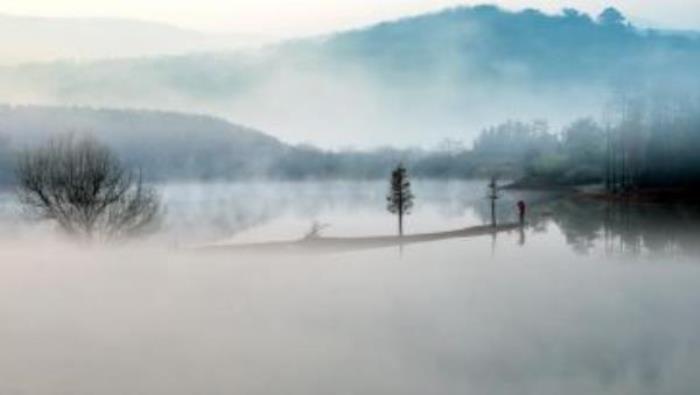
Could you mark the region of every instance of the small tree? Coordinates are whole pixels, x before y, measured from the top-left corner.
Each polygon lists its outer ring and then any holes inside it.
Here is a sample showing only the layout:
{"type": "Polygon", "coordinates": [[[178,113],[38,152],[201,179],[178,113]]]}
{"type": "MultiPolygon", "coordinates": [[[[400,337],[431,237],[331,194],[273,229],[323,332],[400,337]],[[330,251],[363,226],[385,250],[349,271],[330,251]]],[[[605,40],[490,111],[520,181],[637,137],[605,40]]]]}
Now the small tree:
{"type": "Polygon", "coordinates": [[[141,174],[127,170],[112,151],[91,138],[77,139],[70,135],[52,139],[43,146],[23,152],[19,156],[16,174],[18,184],[17,193],[20,201],[30,214],[42,219],[53,220],[69,235],[90,239],[99,238],[105,240],[124,238],[147,230],[155,221],[159,212],[159,200],[154,190],[144,186],[141,174]]]}
{"type": "Polygon", "coordinates": [[[496,205],[496,201],[500,198],[498,190],[498,179],[496,176],[492,176],[490,181],[488,185],[488,197],[490,201],[491,219],[491,226],[496,228],[497,224],[496,205]]]}
{"type": "Polygon", "coordinates": [[[387,207],[388,211],[398,216],[398,222],[399,236],[403,237],[403,219],[404,215],[408,215],[413,205],[414,196],[411,191],[410,185],[411,187],[406,168],[401,163],[392,172],[390,183],[390,190],[387,197],[388,206],[387,207]]]}
{"type": "Polygon", "coordinates": [[[321,235],[322,231],[331,226],[328,224],[322,224],[317,221],[314,221],[311,226],[309,230],[305,235],[303,239],[304,240],[313,240],[318,239],[321,235]]]}

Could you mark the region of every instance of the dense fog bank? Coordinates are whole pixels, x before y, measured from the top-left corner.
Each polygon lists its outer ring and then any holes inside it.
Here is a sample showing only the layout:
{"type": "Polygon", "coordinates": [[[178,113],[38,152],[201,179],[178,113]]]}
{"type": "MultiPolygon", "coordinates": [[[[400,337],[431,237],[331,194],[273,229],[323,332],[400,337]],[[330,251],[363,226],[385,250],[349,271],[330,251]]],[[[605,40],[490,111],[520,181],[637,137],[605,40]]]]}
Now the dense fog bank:
{"type": "MultiPolygon", "coordinates": [[[[518,393],[535,394],[622,394],[693,393],[700,385],[694,373],[698,355],[697,310],[700,275],[697,265],[670,263],[605,264],[584,258],[575,258],[552,244],[544,255],[518,246],[516,235],[500,238],[497,254],[492,258],[489,243],[473,242],[450,244],[455,253],[445,254],[446,244],[408,248],[400,260],[398,250],[320,257],[294,257],[204,256],[145,248],[77,250],[71,247],[0,248],[0,313],[5,319],[0,331],[0,393],[115,394],[142,392],[153,394],[188,394],[203,390],[211,394],[296,394],[349,392],[419,394],[435,391],[445,394],[479,393],[496,395],[518,393]]],[[[541,244],[545,241],[535,233],[528,235],[530,243],[541,244]]]]}

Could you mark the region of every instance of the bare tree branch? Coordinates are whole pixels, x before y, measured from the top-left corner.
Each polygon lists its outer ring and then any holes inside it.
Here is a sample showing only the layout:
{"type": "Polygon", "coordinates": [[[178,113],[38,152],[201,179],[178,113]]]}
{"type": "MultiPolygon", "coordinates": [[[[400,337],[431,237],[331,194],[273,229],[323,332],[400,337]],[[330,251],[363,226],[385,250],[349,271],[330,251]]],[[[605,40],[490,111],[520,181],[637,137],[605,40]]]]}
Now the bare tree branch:
{"type": "Polygon", "coordinates": [[[155,223],[160,210],[159,199],[155,190],[144,185],[142,175],[128,171],[110,149],[91,138],[75,138],[72,134],[51,139],[46,145],[22,153],[18,160],[16,173],[18,184],[17,194],[26,211],[42,219],[56,221],[63,230],[72,235],[92,239],[119,239],[143,232],[155,223]]]}

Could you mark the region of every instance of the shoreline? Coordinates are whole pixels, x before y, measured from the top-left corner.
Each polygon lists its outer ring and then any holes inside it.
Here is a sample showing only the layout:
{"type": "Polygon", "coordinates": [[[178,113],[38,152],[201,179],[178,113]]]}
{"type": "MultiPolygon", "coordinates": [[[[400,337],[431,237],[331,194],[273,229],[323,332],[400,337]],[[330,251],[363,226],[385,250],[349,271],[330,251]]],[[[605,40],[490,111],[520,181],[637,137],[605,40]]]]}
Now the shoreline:
{"type": "Polygon", "coordinates": [[[539,183],[515,182],[501,188],[505,190],[522,191],[531,191],[559,193],[569,194],[573,197],[577,197],[614,202],[625,202],[655,204],[683,204],[700,205],[700,189],[696,189],[689,187],[663,188],[643,188],[625,192],[613,192],[605,190],[604,184],[594,184],[572,185],[571,186],[539,183]]]}
{"type": "Polygon", "coordinates": [[[494,227],[490,225],[480,225],[456,230],[400,236],[340,237],[322,237],[307,239],[237,244],[226,244],[198,247],[194,250],[208,252],[261,252],[265,253],[294,252],[303,252],[332,253],[383,248],[452,239],[476,237],[514,231],[521,229],[521,224],[511,223],[506,223],[494,227]]]}
{"type": "Polygon", "coordinates": [[[700,191],[695,190],[688,188],[651,188],[647,189],[643,189],[622,193],[616,193],[604,190],[590,191],[579,191],[578,194],[588,198],[612,202],[655,204],[673,204],[700,205],[700,191]]]}

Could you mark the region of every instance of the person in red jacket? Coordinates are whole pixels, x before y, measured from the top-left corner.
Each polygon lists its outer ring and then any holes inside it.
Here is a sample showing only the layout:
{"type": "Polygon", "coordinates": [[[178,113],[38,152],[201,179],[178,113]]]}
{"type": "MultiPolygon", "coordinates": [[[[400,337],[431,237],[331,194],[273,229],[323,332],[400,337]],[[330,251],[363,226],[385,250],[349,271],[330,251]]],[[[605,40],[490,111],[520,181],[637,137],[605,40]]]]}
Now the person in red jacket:
{"type": "Polygon", "coordinates": [[[520,225],[524,225],[525,221],[526,209],[526,205],[524,201],[520,200],[517,204],[518,211],[519,215],[519,221],[520,225]]]}

